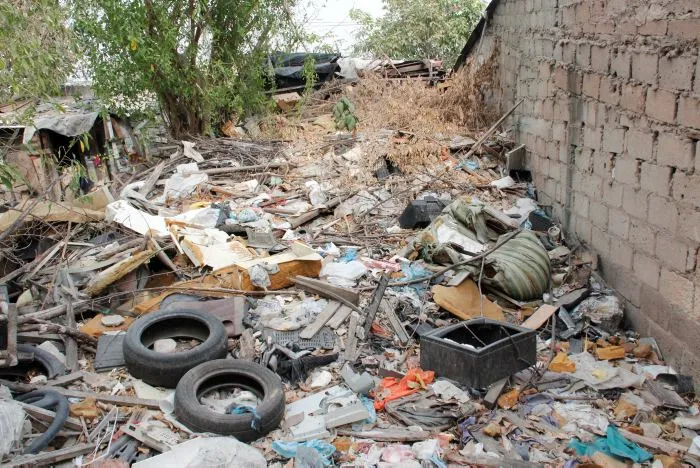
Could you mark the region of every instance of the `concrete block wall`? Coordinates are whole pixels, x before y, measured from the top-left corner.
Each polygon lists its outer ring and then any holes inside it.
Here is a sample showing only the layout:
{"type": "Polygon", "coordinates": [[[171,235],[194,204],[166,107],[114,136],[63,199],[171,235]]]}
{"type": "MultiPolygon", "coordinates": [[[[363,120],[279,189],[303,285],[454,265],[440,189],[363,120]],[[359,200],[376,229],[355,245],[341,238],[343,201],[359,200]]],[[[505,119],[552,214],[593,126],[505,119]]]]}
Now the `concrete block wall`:
{"type": "Polygon", "coordinates": [[[656,337],[668,361],[679,371],[692,374],[700,381],[700,198],[700,0],[499,0],[480,43],[470,53],[482,60],[495,51],[498,55],[497,71],[500,87],[493,100],[502,113],[520,99],[525,100],[511,118],[518,140],[528,146],[530,164],[542,203],[550,206],[563,226],[600,255],[602,276],[625,298],[627,322],[643,334],[656,337]]]}

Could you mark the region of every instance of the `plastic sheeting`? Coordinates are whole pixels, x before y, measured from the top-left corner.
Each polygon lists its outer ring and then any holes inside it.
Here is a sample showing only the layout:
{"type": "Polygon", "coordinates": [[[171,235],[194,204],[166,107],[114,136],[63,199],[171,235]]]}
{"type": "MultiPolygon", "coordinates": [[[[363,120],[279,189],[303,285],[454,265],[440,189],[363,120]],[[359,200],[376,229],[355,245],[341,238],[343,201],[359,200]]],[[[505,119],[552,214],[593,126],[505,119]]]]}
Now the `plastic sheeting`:
{"type": "Polygon", "coordinates": [[[24,131],[23,142],[25,144],[29,143],[36,132],[43,129],[53,131],[61,135],[69,137],[77,136],[90,131],[99,115],[99,112],[90,112],[88,113],[71,113],[40,117],[34,120],[33,125],[26,127],[24,131]]]}

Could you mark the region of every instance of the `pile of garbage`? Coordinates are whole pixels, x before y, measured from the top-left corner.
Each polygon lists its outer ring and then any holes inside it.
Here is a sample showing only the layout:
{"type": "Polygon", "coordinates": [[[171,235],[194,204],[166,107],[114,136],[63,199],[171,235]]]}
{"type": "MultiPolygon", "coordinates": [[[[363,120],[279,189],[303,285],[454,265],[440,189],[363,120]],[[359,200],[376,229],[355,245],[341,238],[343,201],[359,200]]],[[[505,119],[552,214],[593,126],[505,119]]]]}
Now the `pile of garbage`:
{"type": "Polygon", "coordinates": [[[228,138],[181,143],[176,153],[108,187],[102,186],[68,204],[30,200],[0,215],[2,241],[24,246],[2,278],[2,365],[0,369],[0,455],[7,466],[46,465],[72,460],[81,466],[290,466],[391,466],[591,464],[619,467],[631,462],[662,466],[697,465],[700,455],[700,417],[692,379],[667,366],[654,339],[625,329],[622,302],[597,274],[597,258],[573,237],[566,236],[546,205],[538,204],[536,188],[523,164],[524,151],[494,127],[480,135],[434,135],[441,149],[431,164],[393,165],[390,147],[411,145],[410,136],[388,129],[384,131],[385,154],[378,154],[377,135],[347,134],[319,124],[310,139],[279,143],[228,138]]]}

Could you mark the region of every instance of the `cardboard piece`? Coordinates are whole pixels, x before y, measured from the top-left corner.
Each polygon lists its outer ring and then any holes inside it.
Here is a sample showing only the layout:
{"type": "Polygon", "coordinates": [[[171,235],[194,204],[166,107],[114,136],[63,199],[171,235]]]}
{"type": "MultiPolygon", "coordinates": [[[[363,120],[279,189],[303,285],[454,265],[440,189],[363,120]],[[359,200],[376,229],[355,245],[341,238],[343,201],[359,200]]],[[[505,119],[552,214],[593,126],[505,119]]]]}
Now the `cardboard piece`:
{"type": "MultiPolygon", "coordinates": [[[[467,279],[458,286],[454,287],[448,287],[437,285],[432,288],[433,300],[441,307],[459,318],[466,320],[473,318],[481,317],[481,303],[478,285],[471,279],[467,279]]],[[[501,307],[489,300],[486,296],[483,296],[483,316],[494,320],[505,321],[501,307]]]]}
{"type": "MultiPolygon", "coordinates": [[[[173,288],[184,290],[189,294],[197,294],[197,289],[205,289],[208,297],[228,297],[232,294],[226,291],[218,292],[211,289],[231,289],[251,291],[263,289],[255,287],[251,282],[247,271],[249,267],[257,263],[267,262],[279,266],[279,272],[269,275],[271,283],[267,289],[272,290],[282,289],[292,285],[296,276],[318,277],[321,269],[322,257],[310,247],[300,242],[294,242],[288,251],[268,257],[260,257],[247,261],[237,263],[229,267],[221,269],[199,278],[191,280],[177,282],[172,285],[173,288]]],[[[139,314],[150,312],[157,309],[164,298],[179,291],[175,289],[141,302],[134,307],[134,311],[139,314]]]]}
{"type": "Polygon", "coordinates": [[[267,290],[276,290],[285,288],[294,284],[293,279],[297,276],[318,277],[322,266],[322,257],[312,248],[300,242],[296,242],[291,245],[290,250],[267,257],[261,257],[237,263],[231,267],[231,287],[235,289],[250,290],[263,290],[253,285],[248,274],[248,269],[254,265],[264,263],[278,266],[279,272],[269,275],[271,283],[267,290]]]}
{"type": "MultiPolygon", "coordinates": [[[[28,215],[24,219],[24,223],[35,219],[39,219],[48,222],[66,222],[70,221],[75,224],[82,224],[101,221],[104,219],[104,212],[88,209],[76,207],[71,207],[68,202],[62,203],[47,201],[41,201],[33,207],[28,215]]],[[[0,214],[0,232],[5,231],[22,215],[24,211],[30,207],[34,200],[29,199],[13,210],[0,214]]]]}

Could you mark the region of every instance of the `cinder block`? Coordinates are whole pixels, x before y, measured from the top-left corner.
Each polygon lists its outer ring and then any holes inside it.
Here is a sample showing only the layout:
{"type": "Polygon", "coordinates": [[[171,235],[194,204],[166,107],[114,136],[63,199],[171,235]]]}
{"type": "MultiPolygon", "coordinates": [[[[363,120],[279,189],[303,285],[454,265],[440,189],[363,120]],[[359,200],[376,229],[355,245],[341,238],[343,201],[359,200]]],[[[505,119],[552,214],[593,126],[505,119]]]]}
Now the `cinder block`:
{"type": "Polygon", "coordinates": [[[675,232],[678,226],[678,209],[675,203],[667,198],[655,195],[651,195],[649,198],[649,204],[648,219],[650,223],[666,230],[669,232],[675,232]]]}
{"type": "MultiPolygon", "coordinates": [[[[690,95],[692,96],[682,96],[679,98],[678,109],[678,124],[685,126],[700,129],[700,98],[690,95]]],[[[700,86],[697,90],[700,91],[700,86]]]]}
{"type": "Polygon", "coordinates": [[[590,206],[589,198],[585,196],[582,192],[575,192],[573,196],[573,211],[579,216],[585,218],[589,218],[589,204],[590,206]]]}
{"type": "Polygon", "coordinates": [[[622,208],[623,190],[623,186],[619,184],[612,183],[612,181],[605,181],[602,187],[603,193],[603,202],[610,207],[618,208],[622,208]]]}
{"type": "Polygon", "coordinates": [[[641,164],[641,188],[644,190],[665,196],[670,195],[670,190],[671,168],[667,166],[661,166],[651,163],[645,162],[641,164]]]}
{"type": "MultiPolygon", "coordinates": [[[[637,278],[633,272],[622,269],[619,269],[613,280],[613,284],[619,294],[636,306],[640,306],[640,298],[642,287],[641,281],[637,278]]],[[[606,280],[610,276],[606,273],[605,273],[606,280]]]]}
{"type": "Polygon", "coordinates": [[[583,75],[583,94],[591,97],[598,100],[599,95],[600,81],[601,77],[597,74],[588,72],[583,75]]]}
{"type": "Polygon", "coordinates": [[[602,190],[603,182],[602,178],[594,174],[585,176],[584,185],[579,189],[588,196],[592,200],[602,200],[603,192],[602,190]]]}
{"type": "Polygon", "coordinates": [[[649,21],[638,27],[637,33],[641,35],[656,36],[665,36],[668,27],[668,23],[663,20],[653,20],[649,21]]]}
{"type": "Polygon", "coordinates": [[[695,260],[696,250],[692,248],[685,243],[677,241],[673,236],[661,232],[657,234],[656,245],[656,257],[665,265],[671,269],[683,273],[692,271],[695,264],[695,260]]]}
{"type": "Polygon", "coordinates": [[[643,52],[637,52],[632,55],[632,78],[640,82],[650,84],[656,84],[658,71],[658,56],[655,54],[643,52]]]}
{"type": "MultiPolygon", "coordinates": [[[[691,90],[692,86],[693,74],[695,66],[695,58],[687,56],[679,56],[675,57],[661,57],[659,60],[659,83],[660,87],[671,90],[691,90]]],[[[698,26],[700,29],[700,21],[698,21],[698,26]]]]}
{"type": "Polygon", "coordinates": [[[689,175],[677,170],[673,176],[672,191],[673,197],[675,200],[689,204],[697,208],[700,208],[700,174],[696,175],[689,175]]]}
{"type": "Polygon", "coordinates": [[[630,224],[629,239],[630,243],[636,250],[647,254],[648,255],[653,256],[655,251],[655,231],[648,225],[646,221],[636,220],[633,219],[630,224]]]}
{"type": "MultiPolygon", "coordinates": [[[[660,89],[652,90],[650,87],[647,91],[646,108],[646,115],[666,123],[674,123],[676,112],[676,105],[677,97],[675,93],[670,91],[660,89]]],[[[601,85],[601,95],[602,93],[602,83],[601,85]]]]}
{"type": "Polygon", "coordinates": [[[575,64],[579,67],[584,68],[589,66],[590,62],[591,47],[589,43],[585,42],[577,44],[576,51],[576,60],[575,64]]]}
{"type": "Polygon", "coordinates": [[[654,134],[649,131],[645,131],[631,128],[627,132],[626,148],[629,155],[634,158],[648,161],[652,159],[654,138],[654,134]]]}
{"type": "Polygon", "coordinates": [[[660,264],[654,259],[639,252],[634,253],[634,273],[643,283],[655,289],[658,288],[660,272],[660,264]]]}
{"type": "Polygon", "coordinates": [[[590,173],[592,169],[592,157],[593,151],[589,148],[581,148],[575,155],[575,167],[580,171],[584,173],[590,173]]]}
{"type": "Polygon", "coordinates": [[[602,130],[597,128],[593,129],[594,128],[585,127],[583,132],[584,140],[584,146],[588,148],[592,149],[596,151],[600,149],[601,146],[602,130]]]}
{"type": "Polygon", "coordinates": [[[637,160],[629,158],[616,158],[613,170],[613,179],[617,182],[628,185],[632,187],[635,187],[639,185],[639,163],[637,160]]]}
{"type": "Polygon", "coordinates": [[[602,147],[604,151],[618,154],[624,152],[625,133],[625,129],[620,127],[614,127],[606,126],[603,132],[602,147]]]}
{"type": "Polygon", "coordinates": [[[610,241],[610,253],[612,262],[624,269],[631,270],[633,263],[633,251],[632,249],[626,240],[619,239],[613,236],[610,241]]]}
{"type": "Polygon", "coordinates": [[[616,74],[619,78],[628,79],[631,77],[631,60],[632,54],[626,50],[619,49],[613,52],[611,58],[611,71],[616,74]]]}
{"type": "Polygon", "coordinates": [[[677,273],[662,267],[660,277],[659,290],[664,298],[671,304],[678,307],[682,311],[686,313],[692,313],[693,307],[694,285],[692,281],[677,273]]]}
{"type": "Polygon", "coordinates": [[[642,85],[623,84],[621,88],[621,94],[620,105],[624,108],[637,113],[643,113],[645,108],[646,98],[646,87],[642,85]]]}
{"type": "Polygon", "coordinates": [[[625,240],[627,240],[629,236],[630,220],[629,216],[620,210],[614,209],[609,209],[608,216],[608,227],[609,231],[619,238],[625,240]]]}
{"type": "Polygon", "coordinates": [[[700,19],[696,18],[689,18],[685,19],[677,19],[669,21],[668,32],[670,36],[685,40],[696,40],[700,39],[700,19]]]}
{"type": "Polygon", "coordinates": [[[700,211],[689,205],[679,206],[679,224],[678,235],[695,243],[695,244],[700,243],[700,211]]]}
{"type": "Polygon", "coordinates": [[[597,151],[593,153],[593,173],[597,175],[606,181],[612,180],[613,157],[614,155],[610,153],[602,151],[597,151]]]}
{"type": "Polygon", "coordinates": [[[601,46],[595,45],[591,47],[591,68],[596,71],[605,74],[609,73],[610,63],[610,49],[606,46],[601,46]]]}
{"type": "Polygon", "coordinates": [[[609,258],[610,254],[610,237],[606,230],[593,226],[592,231],[591,245],[597,252],[601,257],[609,258]]]}
{"type": "Polygon", "coordinates": [[[620,100],[620,90],[617,82],[613,80],[610,76],[602,76],[601,79],[599,95],[601,101],[611,105],[618,105],[620,100]]]}
{"type": "Polygon", "coordinates": [[[651,288],[644,288],[641,292],[641,312],[655,322],[663,327],[667,328],[667,323],[669,314],[668,312],[671,308],[671,306],[660,293],[659,291],[651,288]]]}
{"type": "Polygon", "coordinates": [[[592,226],[591,222],[587,219],[579,216],[571,216],[575,221],[575,230],[576,234],[583,242],[587,243],[591,243],[591,234],[592,226]]]}
{"type": "Polygon", "coordinates": [[[603,229],[607,228],[608,220],[608,207],[598,202],[590,202],[589,211],[589,217],[592,223],[596,226],[603,229]]]}
{"type": "Polygon", "coordinates": [[[663,133],[659,135],[657,153],[657,164],[675,167],[679,169],[691,169],[694,165],[693,157],[695,148],[693,140],[669,133],[663,133]]]}

